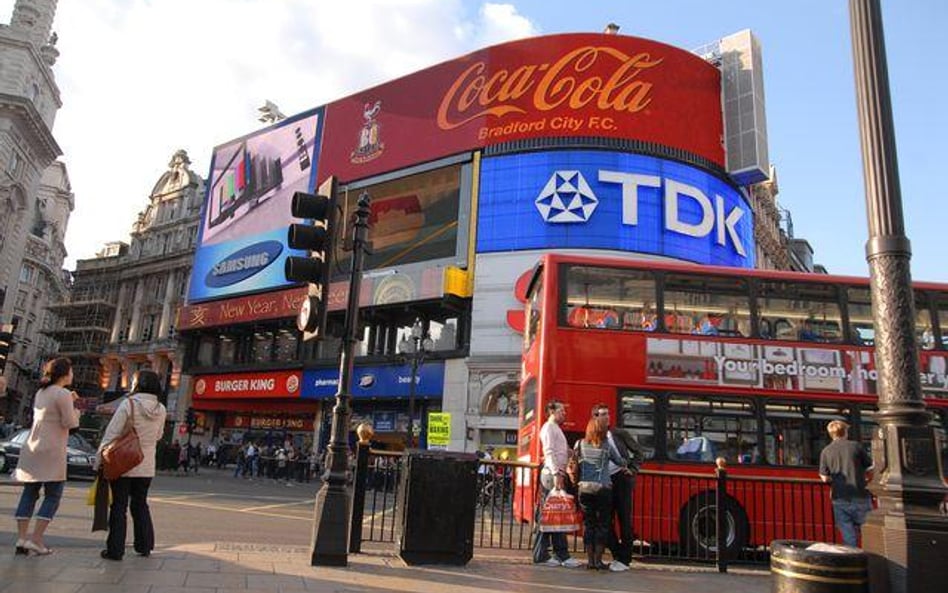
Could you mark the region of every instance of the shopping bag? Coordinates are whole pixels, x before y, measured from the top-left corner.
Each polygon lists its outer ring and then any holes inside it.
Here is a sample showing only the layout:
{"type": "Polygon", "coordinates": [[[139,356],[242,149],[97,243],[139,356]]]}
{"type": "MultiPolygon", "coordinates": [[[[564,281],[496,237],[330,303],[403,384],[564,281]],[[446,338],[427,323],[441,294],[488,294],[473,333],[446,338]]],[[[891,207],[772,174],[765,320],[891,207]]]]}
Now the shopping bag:
{"type": "Polygon", "coordinates": [[[539,530],[545,533],[571,533],[577,531],[580,527],[580,522],[574,497],[561,490],[552,490],[544,502],[541,511],[539,530]]]}
{"type": "Polygon", "coordinates": [[[94,506],[96,498],[96,492],[98,485],[99,479],[98,475],[93,482],[88,490],[87,494],[86,501],[87,506],[94,506]]]}
{"type": "Polygon", "coordinates": [[[99,531],[108,530],[109,509],[111,502],[111,491],[109,483],[100,472],[97,476],[92,488],[90,491],[93,496],[93,504],[94,508],[92,530],[94,532],[99,531]]]}

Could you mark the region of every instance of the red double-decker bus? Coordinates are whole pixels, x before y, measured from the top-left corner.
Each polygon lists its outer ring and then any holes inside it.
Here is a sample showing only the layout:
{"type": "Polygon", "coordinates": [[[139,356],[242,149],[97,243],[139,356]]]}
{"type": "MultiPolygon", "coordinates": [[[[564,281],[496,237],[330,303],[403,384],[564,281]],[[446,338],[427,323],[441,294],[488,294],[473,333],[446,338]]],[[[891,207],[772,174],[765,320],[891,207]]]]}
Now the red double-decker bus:
{"type": "MultiPolygon", "coordinates": [[[[550,254],[543,256],[534,272],[527,295],[520,401],[519,461],[537,463],[542,458],[539,437],[546,403],[555,398],[568,406],[564,428],[571,442],[582,434],[594,403],[608,404],[615,423],[629,431],[649,451],[644,470],[712,477],[715,459],[725,458],[729,475],[817,479],[818,454],[829,441],[825,428],[830,419],[843,419],[854,427],[850,436],[869,446],[877,400],[869,281],[858,278],[550,254]]],[[[808,516],[807,522],[827,522],[818,533],[833,534],[828,488],[813,486],[819,500],[805,500],[761,487],[727,490],[724,540],[731,551],[815,532],[795,520],[775,530],[773,516],[808,516]],[[797,513],[805,505],[822,507],[818,513],[797,513]]],[[[942,436],[948,421],[948,285],[916,283],[916,323],[924,396],[942,436]]],[[[634,530],[641,539],[708,547],[707,535],[696,532],[709,497],[697,480],[688,491],[638,487],[634,500],[634,530]]],[[[517,498],[520,517],[529,518],[531,484],[524,478],[517,498]]],[[[946,448],[942,437],[941,456],[945,460],[946,448]]]]}

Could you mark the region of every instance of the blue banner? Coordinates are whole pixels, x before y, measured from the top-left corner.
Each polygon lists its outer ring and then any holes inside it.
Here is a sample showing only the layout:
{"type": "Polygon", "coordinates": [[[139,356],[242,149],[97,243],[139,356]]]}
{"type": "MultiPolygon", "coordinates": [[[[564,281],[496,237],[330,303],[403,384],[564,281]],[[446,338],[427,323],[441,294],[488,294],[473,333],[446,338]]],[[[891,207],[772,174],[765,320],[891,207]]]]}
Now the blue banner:
{"type": "Polygon", "coordinates": [[[560,248],[617,250],[660,255],[697,263],[752,268],[756,264],[752,210],[736,187],[696,167],[648,156],[608,151],[581,150],[536,152],[489,158],[482,160],[478,211],[477,252],[560,248]]]}
{"type": "MultiPolygon", "coordinates": [[[[354,368],[351,391],[354,398],[409,398],[412,371],[410,364],[400,365],[359,366],[354,368]]],[[[338,388],[339,372],[337,368],[306,370],[303,374],[303,385],[300,397],[306,399],[325,399],[335,397],[338,388]]],[[[430,361],[422,364],[417,368],[415,393],[415,397],[441,399],[444,386],[444,361],[430,361]]]]}

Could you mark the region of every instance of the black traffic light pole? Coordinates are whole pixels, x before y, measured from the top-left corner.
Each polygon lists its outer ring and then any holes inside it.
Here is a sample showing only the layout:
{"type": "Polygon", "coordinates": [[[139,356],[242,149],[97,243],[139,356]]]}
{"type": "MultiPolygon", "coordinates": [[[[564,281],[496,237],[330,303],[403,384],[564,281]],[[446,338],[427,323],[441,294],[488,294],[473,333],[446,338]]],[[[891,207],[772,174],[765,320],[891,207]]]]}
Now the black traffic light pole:
{"type": "Polygon", "coordinates": [[[363,192],[359,198],[353,227],[352,256],[344,334],[340,357],[339,381],[333,415],[328,457],[328,477],[317,494],[315,505],[311,562],[312,566],[347,566],[350,507],[347,488],[348,460],[348,443],[351,391],[355,345],[358,340],[359,314],[359,301],[364,257],[367,245],[367,239],[370,198],[367,192],[363,192]]]}

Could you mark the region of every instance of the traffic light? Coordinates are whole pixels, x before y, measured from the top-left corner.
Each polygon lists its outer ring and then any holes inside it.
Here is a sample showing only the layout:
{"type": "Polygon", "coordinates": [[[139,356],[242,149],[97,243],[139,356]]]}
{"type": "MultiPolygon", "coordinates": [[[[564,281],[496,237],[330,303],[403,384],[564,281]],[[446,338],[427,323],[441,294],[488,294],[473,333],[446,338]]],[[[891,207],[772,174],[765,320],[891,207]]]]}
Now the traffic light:
{"type": "Polygon", "coordinates": [[[0,329],[0,374],[4,371],[8,356],[12,348],[14,336],[12,332],[12,326],[6,325],[0,329]]]}
{"type": "Polygon", "coordinates": [[[291,212],[294,217],[311,220],[311,224],[292,223],[288,228],[288,244],[290,248],[309,251],[309,257],[288,256],[285,263],[285,278],[291,282],[304,282],[308,284],[308,293],[301,306],[297,321],[297,327],[302,332],[304,340],[322,336],[325,332],[329,284],[332,260],[335,203],[334,178],[330,179],[320,187],[320,194],[296,192],[291,201],[291,212]]]}
{"type": "Polygon", "coordinates": [[[195,428],[196,424],[196,415],[195,411],[192,407],[188,407],[186,411],[186,422],[189,432],[195,428]]]}

